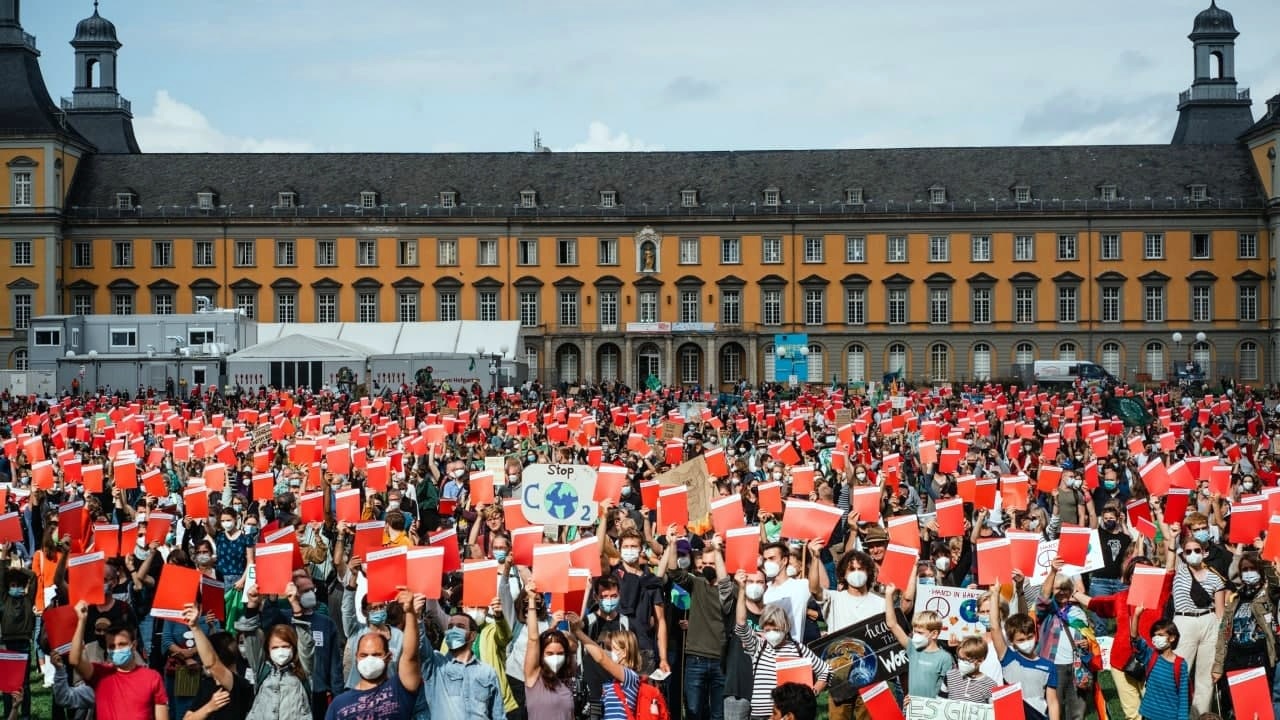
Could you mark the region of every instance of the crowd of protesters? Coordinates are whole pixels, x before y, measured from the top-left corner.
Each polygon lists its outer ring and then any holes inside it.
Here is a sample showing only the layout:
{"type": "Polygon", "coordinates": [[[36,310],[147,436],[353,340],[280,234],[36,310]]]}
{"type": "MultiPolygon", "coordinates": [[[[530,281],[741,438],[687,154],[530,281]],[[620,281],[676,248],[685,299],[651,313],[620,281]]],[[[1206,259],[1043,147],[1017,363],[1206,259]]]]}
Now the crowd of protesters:
{"type": "Polygon", "coordinates": [[[0,687],[9,718],[31,718],[31,684],[52,688],[52,718],[812,719],[820,702],[830,718],[879,718],[878,703],[889,697],[898,709],[922,700],[992,704],[1003,688],[1018,686],[1021,719],[1231,717],[1249,689],[1252,707],[1270,703],[1277,662],[1280,533],[1272,546],[1271,514],[1280,514],[1275,445],[1280,440],[1274,397],[1240,385],[1185,397],[1176,388],[1065,388],[1054,392],[1010,385],[913,390],[893,385],[870,397],[846,388],[746,387],[721,395],[679,389],[634,390],[620,385],[548,388],[531,382],[513,392],[488,393],[478,387],[385,389],[373,398],[337,392],[197,389],[189,398],[145,391],[47,398],[0,396],[0,685],[7,652],[29,656],[18,687],[0,687]],[[591,538],[591,578],[578,606],[541,589],[513,536],[526,467],[544,464],[618,466],[626,478],[600,501],[590,523],[546,527],[538,543],[577,545],[591,538]],[[443,571],[431,597],[407,587],[377,588],[380,599],[370,603],[370,548],[356,549],[358,528],[381,522],[378,549],[439,545],[457,556],[444,565],[493,560],[497,580],[482,593],[464,591],[464,575],[443,571]],[[729,567],[725,526],[709,517],[662,525],[649,488],[691,461],[702,466],[706,482],[687,486],[705,495],[689,508],[736,498],[733,530],[754,529],[750,567],[729,567]],[[909,661],[878,685],[818,649],[832,635],[879,617],[909,661]],[[1060,553],[1037,558],[1038,570],[1008,555],[997,565],[1000,539],[1066,544],[1082,527],[1091,538],[1084,572],[1060,553]],[[166,566],[181,566],[202,576],[199,595],[175,613],[154,614],[166,566]],[[291,544],[296,555],[283,592],[265,593],[257,554],[274,544],[291,544]],[[917,601],[935,586],[972,593],[971,624],[917,601]],[[794,532],[787,506],[830,508],[840,516],[820,532],[794,532]],[[85,559],[102,552],[101,585],[94,602],[84,599],[85,559]],[[886,582],[890,559],[904,547],[915,552],[911,572],[899,582],[886,582]],[[359,518],[341,517],[339,495],[356,490],[359,518]],[[1147,604],[1128,597],[1153,581],[1158,594],[1147,604]],[[476,491],[473,478],[489,471],[489,491],[476,491]],[[905,540],[893,518],[913,517],[905,540]],[[225,465],[225,480],[214,483],[209,468],[225,465]],[[173,518],[162,537],[147,529],[173,518]],[[304,506],[320,492],[321,512],[304,506]]]}

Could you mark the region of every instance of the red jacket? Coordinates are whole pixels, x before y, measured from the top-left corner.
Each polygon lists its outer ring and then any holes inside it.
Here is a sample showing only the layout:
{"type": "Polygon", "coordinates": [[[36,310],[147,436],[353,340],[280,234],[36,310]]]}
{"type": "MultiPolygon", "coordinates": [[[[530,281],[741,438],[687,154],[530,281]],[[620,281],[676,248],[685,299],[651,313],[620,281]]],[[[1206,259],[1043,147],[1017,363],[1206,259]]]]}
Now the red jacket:
{"type": "MultiPolygon", "coordinates": [[[[1110,668],[1122,669],[1128,662],[1132,654],[1131,643],[1127,641],[1131,616],[1133,609],[1128,603],[1128,588],[1111,595],[1091,598],[1088,608],[1099,616],[1106,618],[1115,618],[1117,622],[1116,638],[1111,651],[1110,668]]],[[[1148,642],[1151,642],[1151,628],[1160,619],[1163,610],[1169,599],[1171,590],[1170,583],[1166,582],[1161,592],[1159,608],[1147,608],[1139,620],[1138,627],[1140,636],[1148,642]]]]}

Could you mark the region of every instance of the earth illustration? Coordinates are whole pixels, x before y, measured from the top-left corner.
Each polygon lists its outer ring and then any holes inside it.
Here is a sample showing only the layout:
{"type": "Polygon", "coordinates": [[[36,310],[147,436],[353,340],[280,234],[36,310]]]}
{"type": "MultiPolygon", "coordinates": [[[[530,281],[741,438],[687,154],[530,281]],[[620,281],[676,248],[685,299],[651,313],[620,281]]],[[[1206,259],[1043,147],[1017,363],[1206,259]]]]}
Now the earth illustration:
{"type": "Polygon", "coordinates": [[[578,502],[578,498],[575,488],[566,482],[556,482],[545,495],[545,503],[548,514],[558,520],[568,520],[574,515],[578,502]]]}
{"type": "Polygon", "coordinates": [[[865,687],[873,682],[877,673],[878,661],[875,652],[861,641],[854,638],[846,638],[835,643],[828,650],[825,658],[830,665],[837,682],[842,680],[857,688],[865,687]]]}

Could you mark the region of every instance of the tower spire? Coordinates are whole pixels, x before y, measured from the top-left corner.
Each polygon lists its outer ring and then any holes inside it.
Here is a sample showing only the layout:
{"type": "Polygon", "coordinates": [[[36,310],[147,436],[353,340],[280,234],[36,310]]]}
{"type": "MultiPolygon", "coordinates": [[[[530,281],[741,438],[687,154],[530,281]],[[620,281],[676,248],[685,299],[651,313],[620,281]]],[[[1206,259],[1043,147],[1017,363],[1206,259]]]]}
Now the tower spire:
{"type": "Polygon", "coordinates": [[[115,25],[99,14],[98,0],[94,0],[94,13],[77,24],[75,36],[70,43],[75,50],[75,85],[71,99],[63,99],[62,104],[74,126],[97,146],[101,153],[136,153],[140,151],[133,133],[131,107],[128,100],[119,95],[117,80],[117,57],[121,44],[118,40],[115,25]]]}

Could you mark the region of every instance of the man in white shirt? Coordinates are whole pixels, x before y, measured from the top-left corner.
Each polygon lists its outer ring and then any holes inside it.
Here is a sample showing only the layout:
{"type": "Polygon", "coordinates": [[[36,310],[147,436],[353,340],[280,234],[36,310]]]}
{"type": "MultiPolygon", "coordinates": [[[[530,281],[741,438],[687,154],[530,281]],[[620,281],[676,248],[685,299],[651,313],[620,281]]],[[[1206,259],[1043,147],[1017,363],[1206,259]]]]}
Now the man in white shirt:
{"type": "MultiPolygon", "coordinates": [[[[766,590],[763,599],[765,604],[777,605],[787,612],[791,620],[791,636],[798,643],[803,642],[804,628],[808,603],[811,596],[811,582],[816,583],[821,564],[817,562],[810,563],[809,572],[811,579],[806,579],[799,577],[788,577],[786,570],[790,562],[790,548],[786,543],[776,542],[766,546],[763,551],[764,562],[762,568],[767,580],[766,590]]],[[[822,541],[814,541],[820,550],[822,541]]]]}

